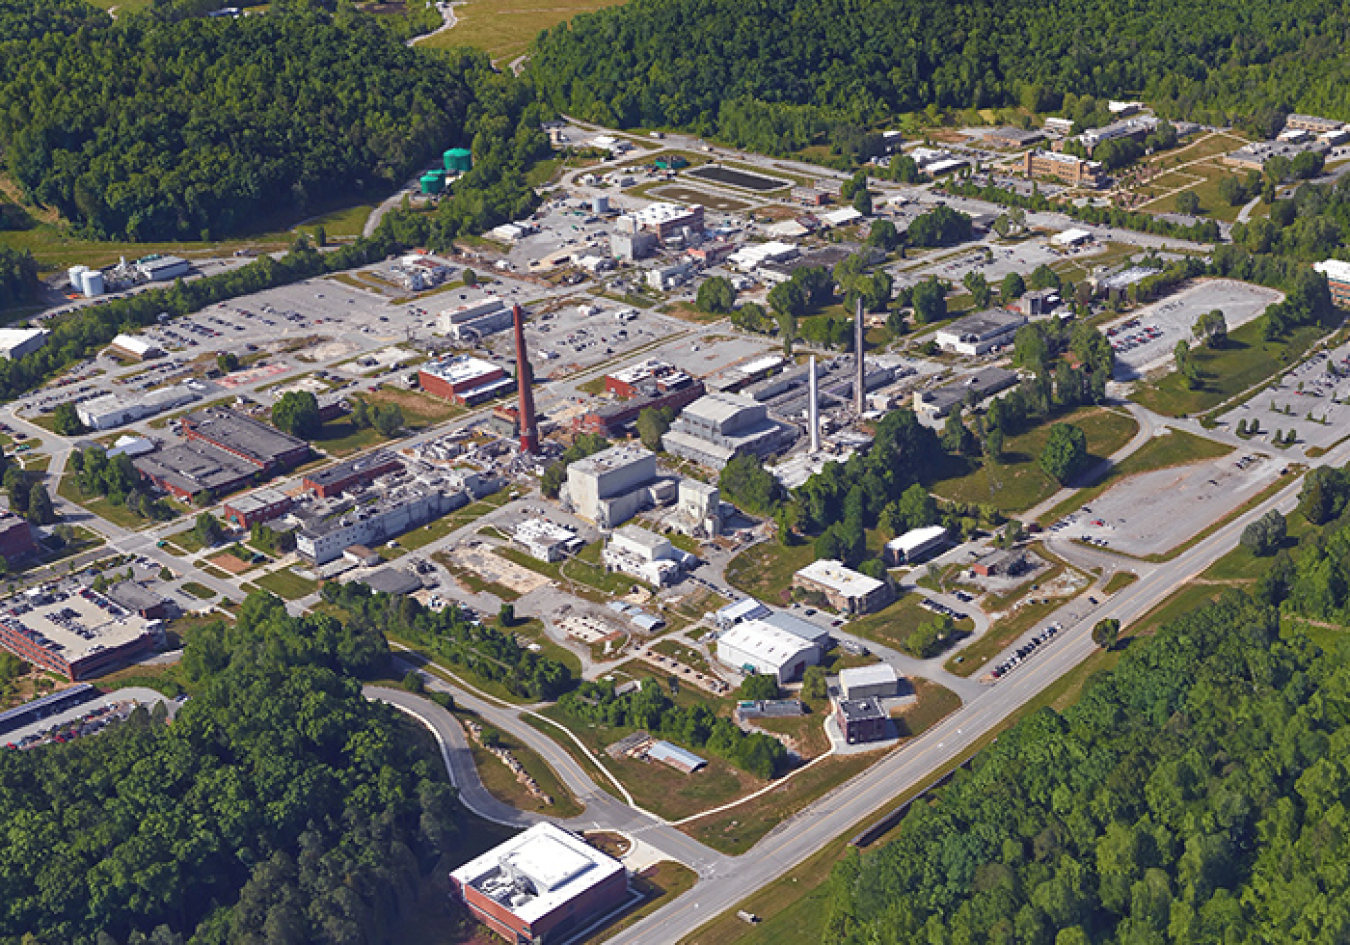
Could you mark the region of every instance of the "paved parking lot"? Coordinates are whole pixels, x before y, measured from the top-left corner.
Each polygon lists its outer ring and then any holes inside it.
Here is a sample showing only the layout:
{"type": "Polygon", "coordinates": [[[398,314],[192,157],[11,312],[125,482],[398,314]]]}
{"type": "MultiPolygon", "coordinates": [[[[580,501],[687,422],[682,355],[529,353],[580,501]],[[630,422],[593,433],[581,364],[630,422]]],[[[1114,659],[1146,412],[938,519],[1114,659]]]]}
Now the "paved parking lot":
{"type": "MultiPolygon", "coordinates": [[[[961,283],[968,272],[975,271],[982,273],[990,283],[996,285],[1009,273],[1016,272],[1026,275],[1041,265],[1050,265],[1070,256],[1091,256],[1105,251],[1104,244],[1076,249],[1063,250],[1050,246],[1048,240],[1037,239],[1010,246],[977,247],[934,265],[922,267],[899,274],[897,278],[904,284],[915,284],[930,275],[953,282],[956,292],[962,292],[961,283]]],[[[939,250],[940,255],[948,251],[939,250]]]]}
{"type": "Polygon", "coordinates": [[[1137,556],[1166,553],[1179,543],[1179,537],[1194,534],[1241,505],[1280,476],[1283,460],[1254,448],[1247,454],[1236,452],[1221,459],[1140,474],[1125,480],[1077,512],[1051,527],[1058,536],[1084,540],[1111,550],[1137,556]]]}
{"type": "Polygon", "coordinates": [[[1350,428],[1350,345],[1344,345],[1331,352],[1319,354],[1281,377],[1278,386],[1261,394],[1224,415],[1219,421],[1235,431],[1239,422],[1258,423],[1260,432],[1251,439],[1255,443],[1269,443],[1275,431],[1296,430],[1298,446],[1326,449],[1346,436],[1350,428]]]}
{"type": "Polygon", "coordinates": [[[1114,379],[1120,381],[1138,380],[1151,370],[1169,363],[1178,341],[1184,339],[1195,345],[1192,329],[1201,315],[1216,309],[1223,312],[1229,333],[1258,317],[1270,305],[1282,299],[1282,294],[1272,289],[1229,280],[1208,280],[1197,284],[1160,302],[1138,309],[1129,316],[1103,328],[1116,351],[1114,379]]]}

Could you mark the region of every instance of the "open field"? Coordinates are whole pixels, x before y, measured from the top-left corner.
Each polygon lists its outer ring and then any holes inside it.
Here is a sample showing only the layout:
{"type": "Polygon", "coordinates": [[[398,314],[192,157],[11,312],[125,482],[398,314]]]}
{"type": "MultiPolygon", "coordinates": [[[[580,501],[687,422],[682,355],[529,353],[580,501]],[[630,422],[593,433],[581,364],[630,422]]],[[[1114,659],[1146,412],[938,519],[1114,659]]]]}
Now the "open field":
{"type": "Polygon", "coordinates": [[[417,44],[425,48],[475,47],[487,53],[495,62],[504,64],[527,52],[528,47],[539,32],[580,14],[613,5],[619,0],[472,0],[456,8],[457,26],[417,44]]]}
{"type": "Polygon", "coordinates": [[[794,573],[815,559],[813,547],[810,542],[795,546],[785,547],[777,543],[765,542],[747,549],[728,563],[725,573],[728,583],[739,590],[772,604],[785,604],[791,599],[789,590],[794,573]]]}
{"type": "Polygon", "coordinates": [[[964,471],[941,480],[934,485],[933,491],[942,498],[967,503],[992,503],[1005,513],[1025,511],[1057,492],[1060,485],[1040,468],[1038,460],[1048,440],[1053,422],[1064,422],[1080,427],[1086,435],[1091,462],[1108,457],[1129,442],[1138,430],[1138,425],[1130,415],[1108,408],[1086,407],[1050,421],[1007,440],[1002,460],[996,464],[951,457],[947,464],[951,469],[964,471]]]}
{"type": "MultiPolygon", "coordinates": [[[[916,594],[905,594],[900,599],[878,612],[848,622],[844,627],[850,634],[872,640],[889,647],[902,648],[909,635],[923,622],[936,620],[939,616],[920,606],[923,596],[916,594]]],[[[968,633],[974,629],[974,623],[968,618],[955,622],[958,633],[968,633]]]]}
{"type": "Polygon", "coordinates": [[[682,864],[672,861],[662,861],[633,875],[630,881],[633,887],[644,893],[647,898],[640,907],[625,914],[586,939],[587,945],[594,945],[607,939],[639,921],[692,888],[697,880],[697,874],[682,864]]]}
{"type": "Polygon", "coordinates": [[[696,203],[711,209],[726,212],[742,212],[753,206],[747,202],[708,191],[673,184],[669,186],[654,188],[650,191],[652,196],[682,203],[696,203]]]}
{"type": "Polygon", "coordinates": [[[482,727],[483,737],[490,740],[495,739],[497,746],[510,752],[553,803],[545,804],[542,799],[529,792],[502,760],[467,735],[475,765],[485,788],[497,799],[518,809],[538,812],[562,818],[578,816],[585,807],[576,799],[542,758],[509,734],[479,720],[475,719],[482,727]]]}
{"type": "Polygon", "coordinates": [[[396,405],[402,413],[409,428],[417,429],[437,425],[465,412],[465,408],[449,401],[425,393],[383,386],[362,396],[371,405],[386,408],[396,405]]]}
{"type": "Polygon", "coordinates": [[[316,582],[301,577],[289,569],[284,569],[263,576],[256,581],[256,586],[269,591],[286,600],[296,600],[307,596],[317,590],[316,582]]]}

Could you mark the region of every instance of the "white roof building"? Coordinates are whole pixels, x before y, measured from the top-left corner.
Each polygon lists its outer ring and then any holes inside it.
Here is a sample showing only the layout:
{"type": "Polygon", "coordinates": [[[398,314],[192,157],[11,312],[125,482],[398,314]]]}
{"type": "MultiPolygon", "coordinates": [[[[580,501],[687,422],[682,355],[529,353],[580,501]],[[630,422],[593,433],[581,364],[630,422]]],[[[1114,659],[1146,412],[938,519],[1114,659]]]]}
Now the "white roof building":
{"type": "Polygon", "coordinates": [[[559,560],[567,552],[579,550],[582,543],[575,531],[545,519],[537,518],[525,520],[517,525],[512,534],[513,540],[537,559],[548,562],[559,560]]]}
{"type": "Polygon", "coordinates": [[[1350,284],[1350,262],[1334,259],[1330,259],[1313,264],[1312,268],[1326,277],[1329,281],[1333,281],[1350,284]]]}
{"type": "Polygon", "coordinates": [[[829,211],[819,215],[820,220],[828,227],[836,227],[846,225],[862,218],[863,214],[853,207],[849,206],[829,211]]]}
{"type": "Polygon", "coordinates": [[[839,688],[843,698],[849,700],[868,698],[886,698],[895,696],[898,690],[899,676],[893,667],[885,663],[874,665],[848,668],[841,671],[839,675],[839,688]]]}
{"type": "Polygon", "coordinates": [[[772,676],[780,682],[786,682],[799,676],[807,667],[818,663],[821,655],[819,648],[800,636],[756,619],[741,623],[722,633],[717,641],[717,658],[724,664],[735,669],[772,676]]]}
{"type": "Polygon", "coordinates": [[[147,359],[163,353],[160,347],[148,339],[142,337],[125,334],[118,334],[111,343],[111,347],[138,359],[147,359]]]}
{"type": "Polygon", "coordinates": [[[942,525],[934,525],[910,530],[886,543],[885,550],[887,559],[895,563],[912,563],[945,542],[948,530],[942,525]]]}
{"type": "Polygon", "coordinates": [[[1079,228],[1070,228],[1051,237],[1051,243],[1058,246],[1075,246],[1090,241],[1092,237],[1092,232],[1079,228]]]}
{"type": "Polygon", "coordinates": [[[20,358],[41,348],[47,340],[48,332],[42,329],[0,329],[0,356],[11,360],[20,358]]]}
{"type": "Polygon", "coordinates": [[[749,272],[768,262],[784,261],[798,255],[799,249],[795,245],[777,241],[747,244],[728,256],[727,264],[738,271],[749,272]]]}

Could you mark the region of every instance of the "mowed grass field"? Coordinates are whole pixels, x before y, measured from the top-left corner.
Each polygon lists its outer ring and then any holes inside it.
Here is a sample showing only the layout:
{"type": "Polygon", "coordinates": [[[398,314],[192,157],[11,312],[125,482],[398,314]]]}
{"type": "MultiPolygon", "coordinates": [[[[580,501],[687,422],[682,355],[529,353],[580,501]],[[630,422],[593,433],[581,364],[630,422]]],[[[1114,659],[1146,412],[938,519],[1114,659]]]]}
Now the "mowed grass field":
{"type": "Polygon", "coordinates": [[[525,54],[531,42],[539,32],[580,14],[617,4],[622,0],[471,0],[454,8],[458,23],[451,29],[430,37],[417,45],[427,48],[475,47],[488,53],[494,62],[504,65],[525,54]]]}

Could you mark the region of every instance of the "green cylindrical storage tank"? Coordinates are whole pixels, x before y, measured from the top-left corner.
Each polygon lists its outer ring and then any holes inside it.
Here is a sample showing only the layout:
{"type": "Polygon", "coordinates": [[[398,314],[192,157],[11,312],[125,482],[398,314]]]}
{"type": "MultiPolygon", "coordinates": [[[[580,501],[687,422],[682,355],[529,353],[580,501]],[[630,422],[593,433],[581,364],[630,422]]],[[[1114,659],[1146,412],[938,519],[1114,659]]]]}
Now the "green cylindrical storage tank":
{"type": "Polygon", "coordinates": [[[440,194],[444,189],[445,179],[443,174],[435,173],[427,173],[420,178],[421,190],[423,194],[440,194]]]}
{"type": "Polygon", "coordinates": [[[470,150],[463,148],[453,148],[444,152],[443,156],[445,169],[451,172],[465,173],[472,169],[472,156],[470,150]]]}

